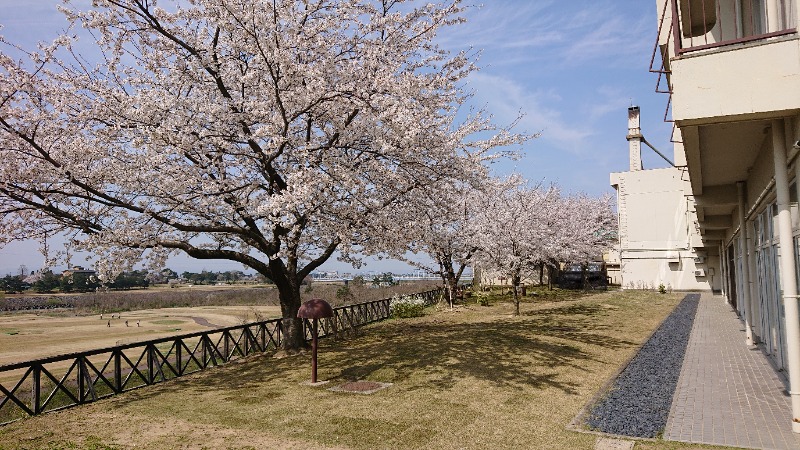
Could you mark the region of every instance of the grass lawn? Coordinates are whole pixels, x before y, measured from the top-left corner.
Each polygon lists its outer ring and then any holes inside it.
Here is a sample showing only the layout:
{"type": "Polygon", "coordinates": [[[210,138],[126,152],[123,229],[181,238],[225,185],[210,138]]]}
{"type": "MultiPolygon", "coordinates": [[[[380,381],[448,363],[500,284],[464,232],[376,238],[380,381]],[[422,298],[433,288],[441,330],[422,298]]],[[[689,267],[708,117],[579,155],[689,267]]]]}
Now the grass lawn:
{"type": "MultiPolygon", "coordinates": [[[[302,384],[310,379],[310,354],[276,360],[266,354],[163,384],[134,391],[88,405],[25,420],[0,428],[0,449],[35,448],[146,448],[150,449],[193,448],[342,448],[365,449],[390,448],[455,448],[592,449],[598,436],[566,430],[566,425],[645,340],[682,297],[645,292],[608,292],[576,298],[540,296],[522,303],[522,316],[512,317],[512,304],[495,300],[490,307],[468,305],[452,311],[429,309],[425,317],[390,321],[366,327],[361,336],[342,341],[324,340],[320,348],[319,379],[331,381],[328,385],[314,387],[302,384]],[[371,395],[331,392],[326,388],[361,379],[394,384],[371,395]]],[[[638,442],[636,449],[720,448],[661,442],[638,442]]]]}

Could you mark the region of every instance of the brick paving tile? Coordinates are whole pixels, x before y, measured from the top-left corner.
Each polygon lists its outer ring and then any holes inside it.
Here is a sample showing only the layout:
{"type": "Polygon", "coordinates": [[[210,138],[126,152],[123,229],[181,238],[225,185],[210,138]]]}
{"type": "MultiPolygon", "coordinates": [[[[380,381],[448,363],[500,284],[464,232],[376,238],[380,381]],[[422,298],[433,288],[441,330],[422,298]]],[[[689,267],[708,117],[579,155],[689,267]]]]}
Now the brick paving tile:
{"type": "Polygon", "coordinates": [[[743,325],[731,307],[725,303],[722,297],[703,293],[698,307],[663,439],[698,443],[781,450],[800,450],[800,436],[791,432],[791,407],[784,380],[776,373],[761,351],[745,347],[743,325]]]}

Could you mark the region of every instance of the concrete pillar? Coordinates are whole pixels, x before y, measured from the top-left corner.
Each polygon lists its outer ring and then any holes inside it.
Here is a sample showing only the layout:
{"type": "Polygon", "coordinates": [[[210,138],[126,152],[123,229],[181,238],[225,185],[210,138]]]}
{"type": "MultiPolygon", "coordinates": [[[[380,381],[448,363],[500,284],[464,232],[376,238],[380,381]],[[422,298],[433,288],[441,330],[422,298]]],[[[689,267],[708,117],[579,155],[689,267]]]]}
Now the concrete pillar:
{"type": "Polygon", "coordinates": [[[750,282],[751,278],[750,273],[750,250],[748,229],[745,218],[746,204],[746,199],[745,182],[737,182],[738,198],[738,217],[740,225],[740,234],[741,244],[739,248],[742,255],[742,269],[740,274],[742,281],[742,291],[739,295],[744,313],[744,318],[746,338],[745,342],[747,346],[754,346],[752,326],[752,314],[750,282]]]}
{"type": "Polygon", "coordinates": [[[795,433],[800,433],[800,314],[798,314],[796,267],[790,208],[790,199],[787,161],[785,141],[785,129],[783,120],[772,120],[772,138],[775,174],[775,183],[778,207],[777,223],[779,235],[780,263],[781,282],[783,289],[783,299],[784,303],[787,359],[787,367],[789,378],[793,419],[792,428],[795,433]]]}
{"type": "Polygon", "coordinates": [[[749,234],[753,231],[748,225],[748,239],[745,243],[747,247],[748,260],[749,264],[748,271],[750,279],[750,284],[748,291],[751,301],[750,307],[751,317],[750,324],[753,330],[753,335],[754,345],[758,343],[759,336],[758,332],[764,332],[760,328],[760,313],[755,305],[759,302],[760,296],[760,291],[757,274],[758,274],[756,251],[756,236],[749,234]]]}
{"type": "Polygon", "coordinates": [[[629,146],[630,171],[637,171],[642,170],[641,149],[642,136],[640,126],[640,111],[638,106],[633,106],[628,109],[628,131],[627,138],[629,146]]]}
{"type": "Polygon", "coordinates": [[[722,240],[718,246],[718,251],[720,255],[720,267],[721,287],[721,291],[724,297],[727,299],[727,303],[732,306],[732,300],[730,296],[730,291],[728,283],[729,279],[729,268],[727,265],[727,255],[726,248],[722,240]]]}

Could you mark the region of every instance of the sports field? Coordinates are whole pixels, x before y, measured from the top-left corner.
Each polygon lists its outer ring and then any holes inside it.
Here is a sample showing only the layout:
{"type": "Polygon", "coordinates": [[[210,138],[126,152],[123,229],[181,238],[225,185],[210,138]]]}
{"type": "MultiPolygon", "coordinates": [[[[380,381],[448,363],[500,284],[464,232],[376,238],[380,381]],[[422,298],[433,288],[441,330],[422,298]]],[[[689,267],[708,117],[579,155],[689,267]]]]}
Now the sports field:
{"type": "Polygon", "coordinates": [[[111,314],[76,315],[68,311],[22,312],[0,314],[0,365],[57,355],[149,340],[177,334],[184,334],[272,318],[280,317],[280,308],[276,306],[198,306],[141,310],[111,314]]]}

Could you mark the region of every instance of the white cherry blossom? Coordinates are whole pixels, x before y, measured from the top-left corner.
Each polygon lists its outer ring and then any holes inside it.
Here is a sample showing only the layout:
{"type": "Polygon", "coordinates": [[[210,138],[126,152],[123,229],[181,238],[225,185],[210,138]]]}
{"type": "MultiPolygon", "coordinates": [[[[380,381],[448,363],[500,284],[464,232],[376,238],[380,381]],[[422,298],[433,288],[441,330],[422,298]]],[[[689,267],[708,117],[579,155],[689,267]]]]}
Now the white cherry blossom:
{"type": "Polygon", "coordinates": [[[72,37],[64,36],[20,62],[0,51],[0,241],[67,234],[73,250],[93,251],[98,257],[98,271],[108,277],[146,258],[156,267],[177,251],[199,259],[229,259],[254,269],[274,281],[280,293],[287,351],[303,345],[298,319],[301,280],[338,251],[348,261],[358,252],[390,247],[393,236],[384,231],[397,228],[392,210],[455,180],[468,183],[486,172],[482,165],[493,148],[517,143],[525,138],[497,128],[480,111],[459,122],[455,116],[467,97],[464,78],[476,68],[465,54],[448,54],[433,42],[438,31],[462,21],[459,0],[425,4],[408,0],[195,0],[176,3],[151,0],[96,0],[88,12],[62,8],[74,27],[89,29],[101,58],[76,54],[72,37]]]}

